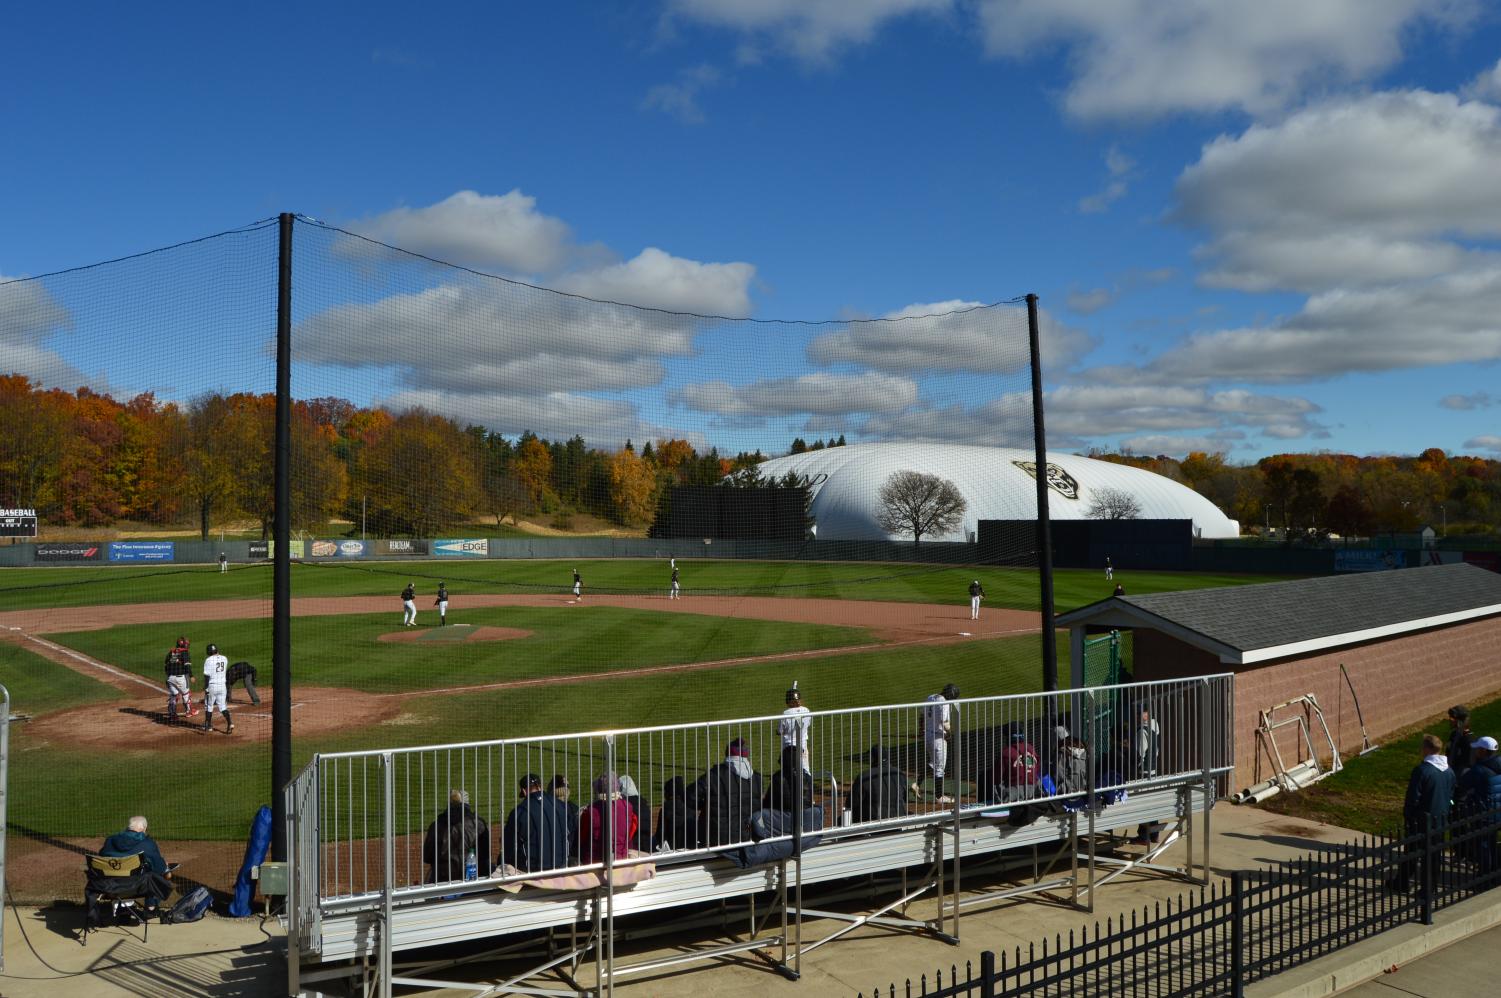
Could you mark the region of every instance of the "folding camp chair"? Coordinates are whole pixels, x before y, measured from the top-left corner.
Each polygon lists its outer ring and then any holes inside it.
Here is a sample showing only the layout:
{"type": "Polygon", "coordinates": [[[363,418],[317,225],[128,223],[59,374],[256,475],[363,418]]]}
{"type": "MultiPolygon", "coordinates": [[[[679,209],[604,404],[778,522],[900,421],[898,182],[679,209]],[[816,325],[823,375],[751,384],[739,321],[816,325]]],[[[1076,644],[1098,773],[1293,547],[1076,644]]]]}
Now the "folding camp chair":
{"type": "Polygon", "coordinates": [[[86,946],[88,933],[93,927],[95,911],[107,904],[113,917],[117,918],[122,908],[136,917],[143,927],[143,944],[147,939],[149,928],[149,914],[144,903],[151,894],[150,881],[142,864],[142,853],[134,853],[126,856],[110,857],[90,854],[86,858],[86,890],[85,923],[81,941],[86,946]]]}

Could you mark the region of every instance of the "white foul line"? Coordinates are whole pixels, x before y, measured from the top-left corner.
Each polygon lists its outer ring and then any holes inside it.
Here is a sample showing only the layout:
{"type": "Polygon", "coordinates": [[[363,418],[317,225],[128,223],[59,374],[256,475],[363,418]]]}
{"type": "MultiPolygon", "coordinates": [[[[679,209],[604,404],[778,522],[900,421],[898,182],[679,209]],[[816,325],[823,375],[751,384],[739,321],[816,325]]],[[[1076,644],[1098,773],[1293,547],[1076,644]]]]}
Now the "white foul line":
{"type": "Polygon", "coordinates": [[[149,688],[155,692],[161,692],[162,686],[130,673],[118,669],[36,635],[26,634],[25,639],[66,655],[89,666],[123,679],[127,679],[149,688]]]}

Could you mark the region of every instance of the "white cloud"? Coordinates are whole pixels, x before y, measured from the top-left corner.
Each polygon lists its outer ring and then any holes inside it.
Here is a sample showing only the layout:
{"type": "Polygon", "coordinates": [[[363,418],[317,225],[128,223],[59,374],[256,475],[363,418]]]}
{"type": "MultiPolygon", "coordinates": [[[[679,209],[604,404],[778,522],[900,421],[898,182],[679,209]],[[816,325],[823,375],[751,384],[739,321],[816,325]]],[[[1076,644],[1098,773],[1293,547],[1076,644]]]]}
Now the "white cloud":
{"type": "Polygon", "coordinates": [[[1124,0],[980,0],[980,22],[989,53],[1021,59],[1057,43],[1070,51],[1074,76],[1064,96],[1068,112],[1081,118],[1150,117],[1176,112],[1214,112],[1230,108],[1259,113],[1287,105],[1315,86],[1368,79],[1400,59],[1402,34],[1419,22],[1455,26],[1464,23],[1473,5],[1460,0],[1124,0]]]}
{"type": "Polygon", "coordinates": [[[1210,232],[1210,240],[1198,253],[1212,264],[1201,283],[1244,290],[1294,289],[1312,293],[1338,286],[1370,286],[1449,273],[1479,255],[1457,240],[1501,237],[1501,108],[1424,91],[1398,91],[1324,103],[1298,112],[1275,124],[1253,126],[1237,137],[1221,136],[1205,146],[1198,161],[1185,169],[1176,186],[1179,219],[1210,232]]]}
{"type": "Polygon", "coordinates": [[[1488,450],[1501,455],[1501,436],[1491,435],[1481,435],[1466,440],[1463,447],[1488,450]]]}
{"type": "Polygon", "coordinates": [[[1218,379],[1267,383],[1321,380],[1354,371],[1371,372],[1456,363],[1489,361],[1501,358],[1501,265],[1383,288],[1333,291],[1311,298],[1298,313],[1270,325],[1195,334],[1148,364],[1138,376],[1159,383],[1194,383],[1218,379]]]}
{"type": "Polygon", "coordinates": [[[1462,89],[1462,94],[1467,97],[1488,101],[1492,103],[1501,103],[1501,61],[1498,61],[1495,65],[1479,74],[1462,89]]]}
{"type": "Polygon", "coordinates": [[[801,376],[769,379],[738,386],[719,381],[686,386],[674,394],[673,401],[693,410],[730,417],[753,417],[804,414],[823,416],[840,416],[851,413],[895,413],[918,402],[918,386],[910,379],[871,372],[849,375],[820,372],[801,376]]]}
{"type": "Polygon", "coordinates": [[[463,424],[483,425],[494,432],[515,436],[528,429],[547,439],[566,439],[578,433],[592,446],[610,449],[621,447],[628,438],[638,445],[649,439],[685,438],[698,449],[707,449],[707,441],[700,432],[646,419],[635,404],[624,400],[599,398],[563,392],[519,395],[488,391],[464,392],[409,389],[379,400],[379,404],[398,412],[418,406],[449,417],[463,424]]]}
{"type": "MultiPolygon", "coordinates": [[[[977,302],[952,300],[932,303],[916,303],[882,317],[888,321],[855,322],[815,338],[808,347],[808,357],[819,366],[846,363],[896,373],[936,371],[1013,372],[1025,368],[1029,361],[1025,313],[1013,308],[987,308],[977,302]]],[[[1039,336],[1045,370],[1068,367],[1093,347],[1095,340],[1082,330],[1061,323],[1045,310],[1039,313],[1039,336]]]]}
{"type": "Polygon", "coordinates": [[[1484,391],[1478,391],[1469,395],[1453,394],[1443,397],[1438,404],[1442,407],[1450,410],[1467,411],[1501,405],[1501,396],[1493,396],[1484,391]]]}
{"type": "Polygon", "coordinates": [[[1082,291],[1077,289],[1071,290],[1065,298],[1065,304],[1071,310],[1079,314],[1088,315],[1107,307],[1122,295],[1143,287],[1158,285],[1171,280],[1177,276],[1177,271],[1169,266],[1147,270],[1134,269],[1124,272],[1108,287],[1100,287],[1082,291]]]}
{"type": "MultiPolygon", "coordinates": [[[[886,23],[915,14],[938,14],[952,10],[954,0],[668,0],[668,9],[675,15],[762,38],[808,62],[823,62],[840,46],[869,42],[886,23]]],[[[745,51],[758,52],[758,47],[753,46],[745,51]]]]}
{"type": "Polygon", "coordinates": [[[1111,304],[1117,298],[1117,293],[1114,289],[1106,288],[1094,288],[1086,291],[1070,291],[1067,295],[1065,301],[1067,307],[1074,312],[1085,315],[1091,314],[1111,304]]]}
{"type": "Polygon", "coordinates": [[[21,374],[46,387],[60,387],[71,390],[92,381],[45,343],[52,337],[73,330],[73,320],[68,310],[55,299],[40,280],[17,279],[0,274],[0,374],[21,374]]]}
{"type": "Polygon", "coordinates": [[[1203,388],[1143,383],[1111,385],[1063,385],[1045,394],[1046,425],[1050,436],[1055,431],[1072,438],[1092,439],[1121,433],[1207,431],[1220,433],[1236,428],[1247,428],[1268,436],[1284,439],[1303,437],[1322,428],[1315,418],[1321,407],[1302,397],[1261,395],[1241,389],[1210,391],[1203,388]]]}
{"type": "Polygon", "coordinates": [[[565,222],[536,210],[536,199],[516,189],[498,197],[464,189],[437,203],[423,208],[400,208],[347,225],[351,230],[410,251],[453,263],[531,274],[549,273],[567,263],[573,238],[565,222]]]}
{"type": "Polygon", "coordinates": [[[750,313],[749,286],[757,269],[750,263],[705,263],[673,256],[658,248],[648,247],[629,261],[561,276],[553,283],[558,289],[591,298],[628,303],[643,307],[743,318],[750,313]]]}
{"type": "Polygon", "coordinates": [[[713,65],[701,64],[681,71],[674,82],[659,84],[650,88],[640,104],[641,110],[655,110],[671,115],[686,124],[703,124],[706,118],[698,99],[701,92],[720,83],[722,78],[720,73],[713,65]]]}
{"type": "Polygon", "coordinates": [[[1129,187],[1129,179],[1136,162],[1113,145],[1107,151],[1105,159],[1108,174],[1110,179],[1105,188],[1095,194],[1084,197],[1078,203],[1078,209],[1084,214],[1105,212],[1111,204],[1126,194],[1129,187]]]}
{"type": "Polygon", "coordinates": [[[1124,439],[1119,442],[1119,447],[1123,450],[1138,454],[1153,455],[1164,455],[1180,457],[1194,451],[1209,453],[1220,453],[1226,451],[1228,441],[1223,437],[1164,435],[1146,435],[1124,439]]]}

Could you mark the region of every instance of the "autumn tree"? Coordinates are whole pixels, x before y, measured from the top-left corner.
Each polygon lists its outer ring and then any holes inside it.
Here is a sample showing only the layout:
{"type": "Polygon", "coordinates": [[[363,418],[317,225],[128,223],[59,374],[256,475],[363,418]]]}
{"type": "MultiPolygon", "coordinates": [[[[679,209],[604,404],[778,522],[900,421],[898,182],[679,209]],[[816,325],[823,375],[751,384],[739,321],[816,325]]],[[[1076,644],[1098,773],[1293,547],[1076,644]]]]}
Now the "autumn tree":
{"type": "Polygon", "coordinates": [[[881,529],[893,534],[910,534],[916,544],[926,535],[944,535],[959,527],[968,503],[952,481],[933,475],[915,471],[905,470],[893,473],[878,490],[876,520],[881,529]]]}
{"type": "Polygon", "coordinates": [[[623,450],[610,457],[608,464],[611,499],[622,523],[633,526],[642,526],[650,522],[654,516],[657,485],[655,472],[651,464],[630,450],[623,450]]]}
{"type": "Polygon", "coordinates": [[[57,396],[43,392],[25,376],[13,374],[0,376],[0,481],[0,506],[7,508],[31,508],[47,510],[55,499],[57,482],[61,469],[58,450],[59,441],[67,439],[69,420],[68,412],[57,396]]]}
{"type": "Polygon", "coordinates": [[[465,447],[462,432],[453,421],[418,407],[395,416],[384,433],[365,448],[360,467],[361,494],[368,497],[368,515],[380,531],[432,537],[470,517],[478,487],[474,466],[465,447]]]}
{"type": "Polygon", "coordinates": [[[514,466],[515,474],[526,490],[530,506],[534,508],[543,505],[545,500],[552,492],[552,481],[553,459],[548,447],[533,434],[524,433],[518,443],[514,466]]]}
{"type": "Polygon", "coordinates": [[[1088,518],[1106,520],[1126,520],[1139,518],[1142,511],[1140,502],[1135,495],[1126,490],[1109,487],[1103,487],[1092,490],[1091,503],[1085,510],[1085,514],[1088,518]]]}

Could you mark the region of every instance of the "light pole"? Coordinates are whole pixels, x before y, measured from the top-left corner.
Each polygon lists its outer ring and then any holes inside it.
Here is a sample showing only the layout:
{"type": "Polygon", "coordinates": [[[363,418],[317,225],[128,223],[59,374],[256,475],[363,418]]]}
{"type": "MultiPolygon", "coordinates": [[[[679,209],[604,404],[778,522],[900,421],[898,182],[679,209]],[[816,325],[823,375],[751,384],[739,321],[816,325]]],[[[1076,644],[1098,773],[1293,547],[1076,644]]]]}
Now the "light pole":
{"type": "Polygon", "coordinates": [[[366,515],[367,497],[362,496],[361,536],[363,542],[366,538],[366,515]]]}
{"type": "Polygon", "coordinates": [[[1270,538],[1271,535],[1270,520],[1270,510],[1273,506],[1273,504],[1265,504],[1265,514],[1266,520],[1265,535],[1270,538]]]}

